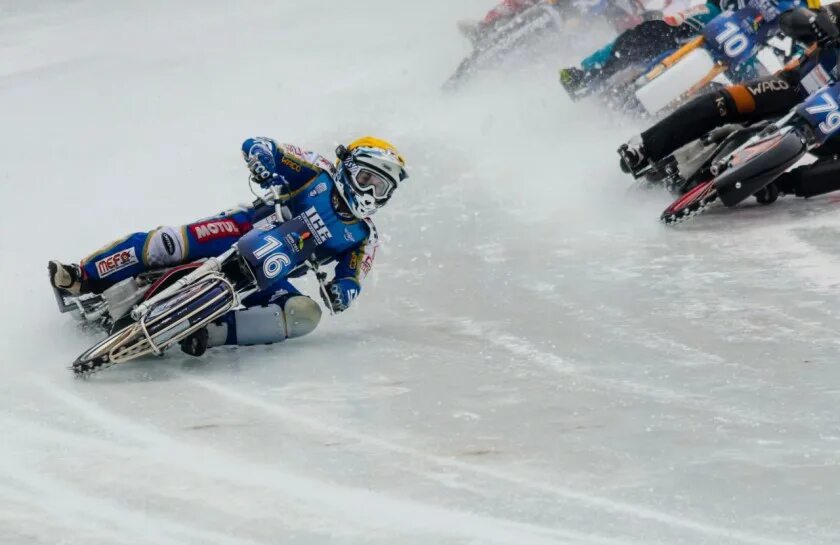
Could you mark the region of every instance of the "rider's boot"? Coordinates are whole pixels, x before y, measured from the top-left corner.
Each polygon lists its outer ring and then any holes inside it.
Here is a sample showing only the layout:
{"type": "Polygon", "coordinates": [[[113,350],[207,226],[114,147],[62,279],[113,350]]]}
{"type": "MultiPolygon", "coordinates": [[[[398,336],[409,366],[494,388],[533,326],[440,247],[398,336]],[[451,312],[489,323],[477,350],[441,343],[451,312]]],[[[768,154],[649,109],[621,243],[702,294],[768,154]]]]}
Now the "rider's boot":
{"type": "Polygon", "coordinates": [[[637,178],[645,171],[650,164],[643,144],[629,144],[624,144],[617,150],[620,157],[620,167],[623,172],[630,174],[637,178]]]}
{"type": "Polygon", "coordinates": [[[594,78],[592,71],[586,71],[576,67],[567,67],[559,70],[559,79],[561,84],[573,101],[584,97],[589,93],[589,86],[594,78]]]}
{"type": "Polygon", "coordinates": [[[179,342],[182,351],[189,355],[197,357],[202,356],[207,350],[209,343],[209,334],[207,328],[203,327],[179,342]]]}
{"type": "Polygon", "coordinates": [[[51,285],[55,288],[61,289],[73,295],[77,296],[81,294],[83,290],[83,277],[79,264],[63,264],[57,260],[48,261],[48,268],[51,285]]]}

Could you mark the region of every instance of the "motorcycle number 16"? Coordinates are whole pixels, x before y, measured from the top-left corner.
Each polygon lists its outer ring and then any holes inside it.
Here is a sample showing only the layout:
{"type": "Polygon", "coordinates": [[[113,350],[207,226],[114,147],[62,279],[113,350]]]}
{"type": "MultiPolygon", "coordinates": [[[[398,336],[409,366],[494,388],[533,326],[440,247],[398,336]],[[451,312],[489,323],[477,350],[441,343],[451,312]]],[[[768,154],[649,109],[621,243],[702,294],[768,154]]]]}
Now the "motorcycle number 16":
{"type": "Polygon", "coordinates": [[[279,275],[283,269],[291,264],[289,257],[284,252],[273,252],[282,246],[281,242],[273,236],[264,236],[265,243],[253,252],[254,257],[261,260],[270,254],[272,254],[263,261],[263,274],[270,279],[279,275]]]}

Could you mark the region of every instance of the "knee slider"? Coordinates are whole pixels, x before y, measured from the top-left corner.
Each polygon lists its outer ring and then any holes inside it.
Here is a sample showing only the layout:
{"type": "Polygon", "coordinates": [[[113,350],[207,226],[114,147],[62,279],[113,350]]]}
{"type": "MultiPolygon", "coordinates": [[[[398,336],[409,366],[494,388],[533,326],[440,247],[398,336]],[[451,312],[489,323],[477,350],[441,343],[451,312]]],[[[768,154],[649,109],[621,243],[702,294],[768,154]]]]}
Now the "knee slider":
{"type": "Polygon", "coordinates": [[[321,309],[311,298],[304,296],[292,296],[286,300],[283,306],[272,304],[265,306],[249,308],[235,312],[233,322],[235,329],[235,344],[243,346],[278,343],[290,338],[301,337],[313,331],[318,325],[321,315],[321,309]]]}
{"type": "Polygon", "coordinates": [[[283,308],[284,317],[286,330],[288,338],[300,337],[311,333],[317,326],[320,320],[322,312],[320,306],[309,297],[298,295],[287,299],[283,308]]]}
{"type": "Polygon", "coordinates": [[[172,227],[160,227],[149,233],[145,251],[144,259],[147,264],[152,267],[162,267],[182,264],[185,254],[183,240],[178,230],[172,227]]]}

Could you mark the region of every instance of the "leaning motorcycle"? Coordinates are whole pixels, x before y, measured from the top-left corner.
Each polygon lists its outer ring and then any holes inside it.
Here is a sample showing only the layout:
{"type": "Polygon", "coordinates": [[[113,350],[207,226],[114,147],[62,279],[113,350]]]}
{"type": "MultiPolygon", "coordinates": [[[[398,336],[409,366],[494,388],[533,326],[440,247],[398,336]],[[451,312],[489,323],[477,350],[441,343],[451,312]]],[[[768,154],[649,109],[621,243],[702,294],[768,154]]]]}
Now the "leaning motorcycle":
{"type": "Polygon", "coordinates": [[[474,39],[472,53],[461,62],[453,74],[443,85],[444,90],[455,91],[477,73],[497,65],[514,52],[548,36],[565,34],[574,24],[585,24],[592,20],[609,20],[616,9],[611,0],[602,0],[583,2],[561,2],[557,0],[545,0],[525,10],[474,39]]]}
{"type": "Polygon", "coordinates": [[[665,52],[657,58],[640,66],[629,67],[597,85],[578,90],[567,89],[572,99],[576,100],[595,93],[614,109],[647,117],[661,114],[671,110],[691,97],[714,88],[750,79],[769,73],[770,69],[760,62],[758,55],[764,49],[777,58],[784,57],[784,52],[769,43],[762,13],[757,9],[750,7],[739,10],[723,12],[706,24],[699,35],[676,50],[665,52]]]}
{"type": "Polygon", "coordinates": [[[138,276],[113,287],[111,293],[70,298],[56,292],[61,311],[76,311],[88,322],[109,328],[109,336],[82,353],[71,365],[76,375],[88,375],[108,367],[148,355],[159,355],[200,329],[241,306],[243,301],[252,294],[267,289],[279,279],[302,274],[308,269],[314,269],[324,296],[326,274],[319,271],[314,255],[322,240],[312,220],[304,214],[293,217],[281,205],[279,188],[271,187],[271,200],[265,203],[274,205],[275,212],[263,225],[248,232],[228,250],[220,255],[201,262],[138,276]]]}
{"type": "Polygon", "coordinates": [[[778,196],[778,191],[772,183],[811,150],[822,145],[840,130],[840,84],[832,84],[816,92],[778,121],[761,126],[735,130],[718,142],[702,166],[686,179],[675,170],[665,176],[666,183],[682,184],[686,191],[661,214],[661,221],[670,225],[681,223],[701,213],[717,203],[732,208],[755,194],[762,204],[771,204],[778,196]],[[740,140],[745,140],[733,149],[732,144],[740,140]]]}
{"type": "Polygon", "coordinates": [[[646,114],[653,115],[672,109],[687,99],[711,88],[717,81],[723,86],[768,73],[758,61],[757,56],[766,41],[766,30],[761,12],[755,8],[750,7],[722,13],[705,25],[700,35],[657,63],[647,72],[634,82],[634,99],[646,114]]]}

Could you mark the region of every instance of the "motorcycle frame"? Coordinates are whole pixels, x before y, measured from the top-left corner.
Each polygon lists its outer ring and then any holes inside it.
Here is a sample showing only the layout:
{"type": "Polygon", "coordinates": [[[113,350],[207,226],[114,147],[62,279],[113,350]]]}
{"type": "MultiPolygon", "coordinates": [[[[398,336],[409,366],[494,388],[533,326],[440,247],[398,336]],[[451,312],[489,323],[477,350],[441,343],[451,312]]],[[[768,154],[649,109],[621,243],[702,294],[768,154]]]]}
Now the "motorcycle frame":
{"type": "MultiPolygon", "coordinates": [[[[199,324],[194,325],[182,332],[167,340],[159,346],[154,340],[152,335],[149,331],[149,327],[154,324],[157,318],[148,319],[148,314],[142,317],[138,324],[149,345],[148,352],[159,355],[171,345],[187,337],[210,322],[222,316],[240,305],[241,297],[230,281],[220,274],[210,273],[203,281],[211,279],[220,283],[226,288],[231,298],[231,303],[215,312],[199,324]]],[[[157,337],[167,332],[188,320],[224,297],[226,293],[222,293],[189,313],[177,322],[172,324],[160,331],[156,332],[153,336],[157,337]]],[[[208,283],[207,287],[193,298],[184,301],[177,306],[167,310],[169,314],[182,308],[194,299],[218,285],[214,283],[208,283]]],[[[118,364],[118,360],[113,360],[118,364]]]]}

